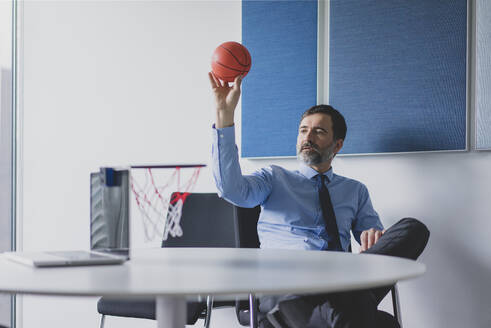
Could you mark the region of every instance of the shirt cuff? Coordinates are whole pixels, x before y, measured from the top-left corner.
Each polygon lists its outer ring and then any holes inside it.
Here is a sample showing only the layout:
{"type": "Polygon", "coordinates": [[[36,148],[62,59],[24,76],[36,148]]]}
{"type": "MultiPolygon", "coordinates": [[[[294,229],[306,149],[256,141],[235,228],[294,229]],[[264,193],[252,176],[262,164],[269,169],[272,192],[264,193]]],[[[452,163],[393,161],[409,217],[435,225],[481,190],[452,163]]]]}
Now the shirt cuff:
{"type": "Polygon", "coordinates": [[[235,146],[235,126],[228,127],[222,128],[216,128],[214,123],[213,126],[213,133],[215,141],[216,141],[220,144],[227,144],[231,143],[235,146]]]}

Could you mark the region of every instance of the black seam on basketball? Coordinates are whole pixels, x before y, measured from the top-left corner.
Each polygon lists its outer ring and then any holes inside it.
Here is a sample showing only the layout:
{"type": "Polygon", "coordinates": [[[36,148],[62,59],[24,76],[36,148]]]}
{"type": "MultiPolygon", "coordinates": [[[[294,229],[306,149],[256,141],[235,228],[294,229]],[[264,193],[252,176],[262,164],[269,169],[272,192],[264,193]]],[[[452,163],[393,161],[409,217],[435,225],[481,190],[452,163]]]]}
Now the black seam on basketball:
{"type": "Polygon", "coordinates": [[[241,47],[241,49],[247,61],[247,59],[249,59],[248,62],[249,63],[245,66],[250,66],[251,64],[250,55],[248,55],[248,52],[245,47],[241,47]]]}
{"type": "Polygon", "coordinates": [[[228,49],[221,45],[219,46],[224,49],[230,53],[231,56],[232,54],[232,57],[236,60],[239,65],[246,67],[249,65],[245,64],[242,64],[239,60],[233,53],[232,51],[228,49]]]}
{"type": "Polygon", "coordinates": [[[232,68],[221,63],[217,61],[215,61],[215,63],[221,66],[234,71],[241,72],[241,73],[245,72],[244,70],[240,70],[232,68]]]}

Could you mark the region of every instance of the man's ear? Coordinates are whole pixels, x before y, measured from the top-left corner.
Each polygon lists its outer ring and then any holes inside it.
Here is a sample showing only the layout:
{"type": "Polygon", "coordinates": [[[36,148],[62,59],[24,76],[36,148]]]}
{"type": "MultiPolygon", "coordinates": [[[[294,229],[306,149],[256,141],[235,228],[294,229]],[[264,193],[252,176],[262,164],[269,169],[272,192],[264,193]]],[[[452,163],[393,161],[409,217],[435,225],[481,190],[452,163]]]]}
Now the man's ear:
{"type": "Polygon", "coordinates": [[[335,143],[334,153],[337,154],[341,149],[343,147],[344,141],[343,139],[337,139],[335,143]]]}

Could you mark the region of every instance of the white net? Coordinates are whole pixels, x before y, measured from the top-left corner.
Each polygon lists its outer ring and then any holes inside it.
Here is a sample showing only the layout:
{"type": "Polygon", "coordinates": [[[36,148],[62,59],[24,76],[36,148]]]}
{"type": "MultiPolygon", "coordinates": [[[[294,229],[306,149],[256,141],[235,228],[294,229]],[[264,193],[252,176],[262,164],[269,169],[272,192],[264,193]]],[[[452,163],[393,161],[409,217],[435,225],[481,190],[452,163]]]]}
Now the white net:
{"type": "Polygon", "coordinates": [[[133,204],[136,206],[137,211],[131,211],[138,215],[145,242],[166,240],[170,234],[171,237],[182,236],[183,232],[180,223],[183,205],[188,194],[193,191],[199,176],[201,167],[194,167],[184,170],[180,167],[175,167],[169,175],[169,169],[161,170],[150,168],[145,168],[136,170],[132,170],[131,179],[131,188],[134,200],[133,204]],[[168,172],[162,175],[162,171],[168,172]]]}

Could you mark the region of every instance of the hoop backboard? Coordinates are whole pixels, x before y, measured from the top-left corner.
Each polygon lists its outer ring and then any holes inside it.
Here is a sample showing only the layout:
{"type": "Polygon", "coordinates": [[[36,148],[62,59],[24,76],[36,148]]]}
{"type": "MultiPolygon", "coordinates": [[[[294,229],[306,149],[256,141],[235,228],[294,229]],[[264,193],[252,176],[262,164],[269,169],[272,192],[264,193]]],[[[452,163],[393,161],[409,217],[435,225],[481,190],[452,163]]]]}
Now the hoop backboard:
{"type": "Polygon", "coordinates": [[[91,172],[90,177],[90,247],[92,250],[111,251],[128,251],[129,247],[129,199],[130,195],[129,185],[130,177],[129,170],[106,170],[102,169],[98,172],[91,172]]]}

